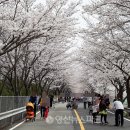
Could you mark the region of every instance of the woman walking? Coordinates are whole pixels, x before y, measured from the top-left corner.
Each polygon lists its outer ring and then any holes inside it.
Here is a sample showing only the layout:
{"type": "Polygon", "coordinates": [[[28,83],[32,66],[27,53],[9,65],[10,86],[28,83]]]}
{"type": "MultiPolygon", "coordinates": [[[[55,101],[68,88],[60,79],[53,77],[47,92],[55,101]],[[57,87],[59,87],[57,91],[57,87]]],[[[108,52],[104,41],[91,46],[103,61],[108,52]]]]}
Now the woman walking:
{"type": "Polygon", "coordinates": [[[101,116],[101,124],[105,124],[104,123],[107,124],[108,124],[107,119],[107,109],[106,111],[107,107],[104,101],[104,98],[102,97],[99,99],[101,100],[99,106],[99,113],[101,116]],[[104,122],[103,122],[103,118],[104,118],[104,122]]]}
{"type": "Polygon", "coordinates": [[[46,110],[49,111],[50,104],[50,100],[48,96],[47,97],[47,92],[44,91],[42,94],[42,96],[39,101],[40,110],[41,116],[41,118],[45,119],[46,113],[45,115],[46,110]]]}

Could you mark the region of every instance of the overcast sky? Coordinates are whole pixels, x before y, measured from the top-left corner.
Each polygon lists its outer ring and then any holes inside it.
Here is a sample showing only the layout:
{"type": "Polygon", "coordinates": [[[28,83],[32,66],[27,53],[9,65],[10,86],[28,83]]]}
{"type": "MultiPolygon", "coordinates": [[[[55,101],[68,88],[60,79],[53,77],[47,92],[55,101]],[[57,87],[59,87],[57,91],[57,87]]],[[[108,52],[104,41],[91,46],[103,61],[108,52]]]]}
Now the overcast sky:
{"type": "MultiPolygon", "coordinates": [[[[83,18],[82,17],[82,6],[87,5],[85,4],[90,4],[91,2],[91,0],[81,0],[79,1],[83,1],[81,2],[82,4],[80,8],[79,6],[80,11],[77,13],[78,14],[74,16],[77,17],[79,20],[79,27],[83,28],[84,26],[85,28],[86,24],[83,18]]],[[[44,3],[45,0],[38,0],[35,2],[40,3],[44,3]]],[[[68,0],[74,2],[75,1],[75,2],[79,0],[70,0],[68,0]]]]}
{"type": "MultiPolygon", "coordinates": [[[[73,89],[72,91],[74,92],[78,92],[81,91],[79,92],[83,91],[81,90],[83,87],[81,83],[80,82],[81,75],[82,73],[82,69],[80,68],[83,68],[79,66],[79,63],[78,65],[75,61],[72,65],[73,66],[70,66],[69,72],[73,74],[72,75],[69,79],[70,85],[71,85],[73,89]]],[[[90,3],[90,0],[82,0],[82,4],[79,8],[79,12],[74,16],[79,19],[79,25],[77,27],[81,28],[80,29],[85,27],[86,25],[86,23],[82,17],[82,5],[84,5],[90,3]]],[[[77,38],[76,38],[74,42],[75,42],[75,47],[74,47],[69,51],[74,51],[76,49],[81,46],[82,42],[81,38],[79,37],[77,38]]],[[[44,3],[44,0],[38,0],[35,2],[40,3],[44,3]]],[[[77,0],[69,0],[73,2],[75,1],[79,1],[77,0]]]]}

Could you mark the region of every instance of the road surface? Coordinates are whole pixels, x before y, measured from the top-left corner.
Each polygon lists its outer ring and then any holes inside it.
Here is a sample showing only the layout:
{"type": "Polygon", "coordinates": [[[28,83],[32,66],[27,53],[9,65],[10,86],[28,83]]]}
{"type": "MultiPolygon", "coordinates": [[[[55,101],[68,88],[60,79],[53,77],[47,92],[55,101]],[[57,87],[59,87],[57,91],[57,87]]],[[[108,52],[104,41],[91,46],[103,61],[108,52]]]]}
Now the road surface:
{"type": "Polygon", "coordinates": [[[75,110],[67,110],[66,107],[66,103],[59,103],[55,105],[55,108],[50,109],[49,115],[47,119],[45,120],[44,120],[40,118],[40,113],[37,114],[37,117],[35,122],[33,122],[27,121],[29,122],[24,122],[24,121],[19,124],[16,124],[7,129],[10,130],[117,130],[115,129],[122,130],[129,130],[130,128],[130,121],[126,121],[125,119],[125,123],[123,127],[115,127],[114,124],[114,115],[110,114],[108,114],[108,120],[109,124],[107,125],[100,125],[99,123],[95,124],[92,123],[92,117],[88,115],[88,110],[84,110],[83,108],[83,104],[79,104],[79,106],[78,110],[74,111],[75,110]]]}

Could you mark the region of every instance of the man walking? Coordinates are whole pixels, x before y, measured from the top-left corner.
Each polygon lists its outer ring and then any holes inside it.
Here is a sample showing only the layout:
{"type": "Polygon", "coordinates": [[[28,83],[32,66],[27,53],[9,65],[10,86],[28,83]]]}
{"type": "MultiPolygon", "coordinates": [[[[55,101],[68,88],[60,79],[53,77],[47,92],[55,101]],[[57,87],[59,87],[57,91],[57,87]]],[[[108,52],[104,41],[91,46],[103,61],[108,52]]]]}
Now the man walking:
{"type": "Polygon", "coordinates": [[[123,126],[124,122],[123,114],[124,110],[124,106],[123,106],[122,102],[115,99],[114,100],[113,107],[115,110],[115,126],[119,126],[118,121],[119,119],[118,118],[120,113],[121,117],[121,126],[123,126]]]}

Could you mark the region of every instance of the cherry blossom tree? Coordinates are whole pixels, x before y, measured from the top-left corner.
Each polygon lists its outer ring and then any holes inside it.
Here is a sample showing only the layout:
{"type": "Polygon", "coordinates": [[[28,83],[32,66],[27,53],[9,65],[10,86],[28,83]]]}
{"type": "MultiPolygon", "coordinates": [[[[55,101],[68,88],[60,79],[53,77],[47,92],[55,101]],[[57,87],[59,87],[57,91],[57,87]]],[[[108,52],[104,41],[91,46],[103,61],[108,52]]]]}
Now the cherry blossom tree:
{"type": "Polygon", "coordinates": [[[66,53],[72,46],[73,48],[72,41],[75,37],[77,33],[75,26],[77,23],[77,19],[72,16],[78,11],[77,7],[79,3],[70,2],[67,0],[46,0],[46,5],[40,4],[36,5],[34,0],[11,0],[7,1],[3,1],[0,5],[0,12],[4,12],[0,14],[0,42],[1,48],[0,55],[1,63],[0,61],[1,70],[1,74],[3,85],[2,90],[4,86],[5,87],[15,95],[29,94],[31,89],[35,86],[36,89],[40,91],[44,88],[49,90],[52,84],[58,79],[62,82],[64,78],[59,78],[59,77],[67,67],[67,59],[70,55],[66,53]]]}
{"type": "Polygon", "coordinates": [[[109,79],[109,81],[115,86],[119,93],[118,93],[121,98],[123,93],[126,89],[127,94],[128,106],[130,106],[130,99],[129,94],[130,90],[129,81],[129,68],[130,70],[129,61],[129,31],[129,26],[130,28],[129,19],[129,13],[128,15],[130,1],[118,0],[116,1],[112,0],[108,1],[102,0],[98,0],[100,1],[94,2],[91,3],[93,4],[84,6],[84,13],[86,13],[96,18],[96,22],[93,22],[93,23],[89,21],[89,25],[88,29],[83,30],[85,43],[90,45],[92,47],[91,52],[92,57],[87,56],[87,65],[92,67],[92,68],[102,72],[103,77],[108,78],[107,83],[109,79]],[[88,62],[88,59],[90,59],[90,62],[88,62]]]}

